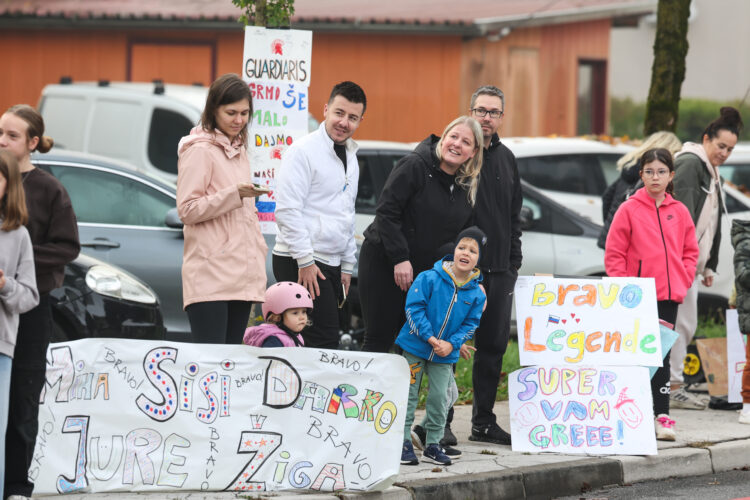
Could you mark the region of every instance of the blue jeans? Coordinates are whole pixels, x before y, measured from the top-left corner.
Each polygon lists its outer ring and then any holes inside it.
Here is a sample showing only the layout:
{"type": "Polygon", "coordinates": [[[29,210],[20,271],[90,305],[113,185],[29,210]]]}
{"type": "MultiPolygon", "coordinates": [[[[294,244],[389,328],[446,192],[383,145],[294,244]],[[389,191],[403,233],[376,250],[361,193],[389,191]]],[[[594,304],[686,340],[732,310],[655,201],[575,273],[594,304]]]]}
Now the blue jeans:
{"type": "Polygon", "coordinates": [[[12,358],[0,353],[0,499],[4,497],[3,492],[5,465],[5,436],[8,417],[12,358]]]}

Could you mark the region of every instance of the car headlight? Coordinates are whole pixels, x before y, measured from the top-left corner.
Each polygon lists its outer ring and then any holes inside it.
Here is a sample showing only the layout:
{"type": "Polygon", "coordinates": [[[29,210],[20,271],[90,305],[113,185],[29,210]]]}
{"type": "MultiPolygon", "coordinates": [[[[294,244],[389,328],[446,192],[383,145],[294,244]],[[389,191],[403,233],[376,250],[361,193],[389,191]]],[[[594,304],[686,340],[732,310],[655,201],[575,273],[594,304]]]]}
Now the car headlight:
{"type": "Polygon", "coordinates": [[[104,265],[94,265],[88,271],[86,275],[86,284],[94,291],[100,294],[125,300],[148,304],[153,304],[157,302],[157,298],[153,291],[139,281],[128,275],[110,266],[104,265]]]}

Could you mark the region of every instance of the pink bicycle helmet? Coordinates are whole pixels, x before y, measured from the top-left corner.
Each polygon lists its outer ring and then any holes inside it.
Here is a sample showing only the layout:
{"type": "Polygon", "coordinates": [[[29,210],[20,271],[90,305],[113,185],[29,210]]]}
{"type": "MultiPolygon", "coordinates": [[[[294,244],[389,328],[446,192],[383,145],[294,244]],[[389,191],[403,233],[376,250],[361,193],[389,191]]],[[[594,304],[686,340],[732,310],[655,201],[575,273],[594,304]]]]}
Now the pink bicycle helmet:
{"type": "Polygon", "coordinates": [[[281,315],[285,310],[293,308],[300,308],[313,309],[313,302],[308,290],[301,285],[293,282],[286,281],[276,283],[268,288],[265,294],[265,300],[262,306],[263,319],[267,319],[269,314],[272,313],[281,315]]]}

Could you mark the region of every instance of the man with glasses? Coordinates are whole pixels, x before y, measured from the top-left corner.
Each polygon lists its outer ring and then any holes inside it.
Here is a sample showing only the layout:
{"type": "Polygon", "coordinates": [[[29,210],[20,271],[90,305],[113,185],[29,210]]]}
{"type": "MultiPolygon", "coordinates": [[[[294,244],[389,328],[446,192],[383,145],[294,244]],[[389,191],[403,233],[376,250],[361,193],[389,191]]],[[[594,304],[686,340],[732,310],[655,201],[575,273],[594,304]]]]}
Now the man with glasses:
{"type": "Polygon", "coordinates": [[[522,205],[522,194],[519,173],[514,155],[500,140],[498,134],[501,128],[504,114],[504,94],[498,87],[487,85],[478,88],[472,97],[470,109],[472,116],[481,126],[484,138],[484,159],[474,209],[474,222],[487,236],[487,244],[480,263],[487,300],[486,308],[474,337],[476,350],[473,368],[474,400],[470,440],[511,445],[511,436],[497,424],[493,410],[502,368],[502,360],[509,340],[511,311],[514,286],[522,262],[520,212],[522,205]]]}
{"type": "Polygon", "coordinates": [[[301,333],[307,347],[338,348],[339,317],[338,307],[348,293],[355,261],[356,244],[354,239],[355,205],[359,175],[356,144],[351,138],[362,121],[366,106],[366,96],[360,86],[346,80],[334,86],[323,112],[324,120],[318,129],[296,142],[284,152],[281,167],[277,174],[275,215],[278,229],[273,255],[273,272],[277,281],[291,281],[300,283],[308,290],[313,300],[312,325],[301,333]]]}

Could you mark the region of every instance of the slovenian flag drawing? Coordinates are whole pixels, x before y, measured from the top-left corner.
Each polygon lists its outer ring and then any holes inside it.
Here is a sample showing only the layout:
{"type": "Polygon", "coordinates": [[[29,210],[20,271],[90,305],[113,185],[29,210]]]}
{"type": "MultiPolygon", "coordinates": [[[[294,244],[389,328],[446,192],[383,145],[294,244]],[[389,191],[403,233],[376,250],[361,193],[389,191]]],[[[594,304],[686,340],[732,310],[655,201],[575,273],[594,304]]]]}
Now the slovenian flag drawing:
{"type": "Polygon", "coordinates": [[[549,315],[547,325],[548,325],[551,323],[555,324],[559,324],[560,318],[556,316],[552,315],[549,315]]]}

